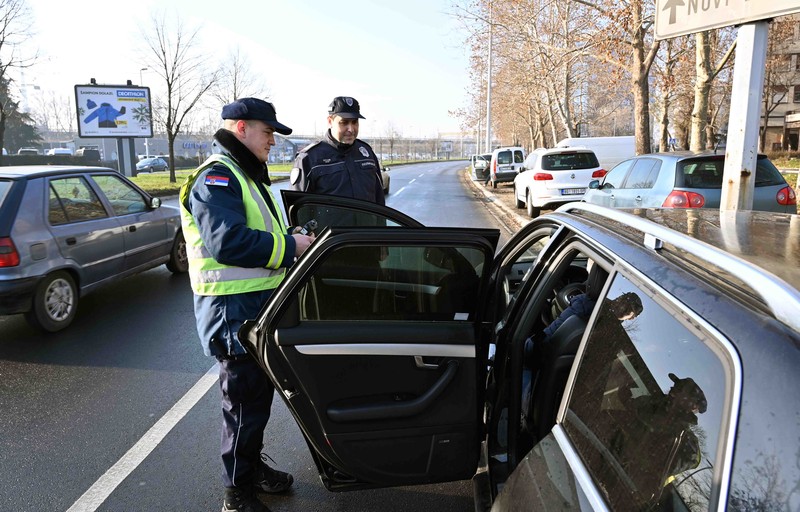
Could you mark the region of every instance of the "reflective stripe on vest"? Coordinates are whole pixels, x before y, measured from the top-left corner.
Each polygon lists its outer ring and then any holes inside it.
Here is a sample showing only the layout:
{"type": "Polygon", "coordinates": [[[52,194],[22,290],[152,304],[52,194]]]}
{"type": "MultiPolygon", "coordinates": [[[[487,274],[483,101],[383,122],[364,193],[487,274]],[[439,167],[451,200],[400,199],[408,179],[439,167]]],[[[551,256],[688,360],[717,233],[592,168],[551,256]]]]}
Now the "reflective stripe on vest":
{"type": "Polygon", "coordinates": [[[248,179],[234,161],[226,155],[213,154],[187,178],[181,189],[179,198],[183,231],[186,242],[190,278],[193,291],[199,295],[226,295],[273,289],[277,287],[284,277],[285,269],[279,267],[284,258],[286,250],[286,241],[283,233],[287,230],[285,222],[270,190],[266,189],[278,215],[277,219],[273,216],[265,199],[259,192],[252,180],[248,179]],[[215,163],[221,163],[227,167],[236,178],[241,187],[243,204],[245,208],[246,224],[248,228],[266,232],[273,237],[272,252],[268,258],[267,268],[248,268],[225,265],[216,261],[204,245],[194,218],[185,207],[191,188],[199,175],[215,163]]]}

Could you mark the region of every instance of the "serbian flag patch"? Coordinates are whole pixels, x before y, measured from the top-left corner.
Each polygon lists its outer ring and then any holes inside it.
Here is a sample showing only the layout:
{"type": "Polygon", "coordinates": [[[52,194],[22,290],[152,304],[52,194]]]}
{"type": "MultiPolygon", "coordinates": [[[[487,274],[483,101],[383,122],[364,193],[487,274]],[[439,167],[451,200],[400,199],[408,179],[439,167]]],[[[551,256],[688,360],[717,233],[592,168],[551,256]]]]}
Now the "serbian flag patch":
{"type": "Polygon", "coordinates": [[[205,185],[224,186],[228,186],[229,182],[229,178],[224,176],[207,175],[204,180],[205,185]]]}

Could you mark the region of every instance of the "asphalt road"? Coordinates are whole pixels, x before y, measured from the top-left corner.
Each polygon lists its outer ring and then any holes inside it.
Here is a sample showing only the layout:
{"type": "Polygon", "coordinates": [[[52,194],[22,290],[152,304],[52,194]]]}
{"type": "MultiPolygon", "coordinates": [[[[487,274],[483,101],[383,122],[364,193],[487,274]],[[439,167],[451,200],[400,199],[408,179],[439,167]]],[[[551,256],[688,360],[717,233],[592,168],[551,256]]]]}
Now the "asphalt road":
{"type": "MultiPolygon", "coordinates": [[[[0,503],[4,511],[64,511],[219,510],[221,498],[219,447],[219,394],[213,359],[204,356],[195,332],[192,299],[187,276],[172,276],[163,266],[105,287],[83,298],[75,322],[64,332],[44,336],[28,327],[21,315],[0,317],[0,460],[0,503]]],[[[471,482],[331,494],[322,487],[300,430],[277,395],[264,444],[277,466],[294,474],[296,483],[289,495],[264,499],[273,511],[393,511],[410,510],[473,511],[471,482]]],[[[388,205],[431,225],[501,228],[503,242],[515,228],[504,228],[509,218],[502,211],[485,207],[492,202],[466,181],[463,161],[393,167],[388,205]]],[[[274,188],[287,186],[279,181],[274,188]]]]}

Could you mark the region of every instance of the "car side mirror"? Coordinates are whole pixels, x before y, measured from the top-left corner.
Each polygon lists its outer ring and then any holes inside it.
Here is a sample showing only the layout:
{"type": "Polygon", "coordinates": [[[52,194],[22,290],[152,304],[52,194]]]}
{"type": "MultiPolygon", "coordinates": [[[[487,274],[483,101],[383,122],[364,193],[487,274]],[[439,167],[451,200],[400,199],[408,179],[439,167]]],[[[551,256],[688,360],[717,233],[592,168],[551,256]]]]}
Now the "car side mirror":
{"type": "Polygon", "coordinates": [[[600,181],[598,180],[593,180],[589,182],[588,188],[591,189],[600,189],[600,181]]]}
{"type": "Polygon", "coordinates": [[[388,172],[390,171],[390,167],[385,167],[384,166],[383,171],[388,172]]]}
{"type": "Polygon", "coordinates": [[[158,197],[152,197],[150,201],[150,206],[152,209],[156,209],[160,207],[162,203],[161,204],[161,199],[158,197]]]}

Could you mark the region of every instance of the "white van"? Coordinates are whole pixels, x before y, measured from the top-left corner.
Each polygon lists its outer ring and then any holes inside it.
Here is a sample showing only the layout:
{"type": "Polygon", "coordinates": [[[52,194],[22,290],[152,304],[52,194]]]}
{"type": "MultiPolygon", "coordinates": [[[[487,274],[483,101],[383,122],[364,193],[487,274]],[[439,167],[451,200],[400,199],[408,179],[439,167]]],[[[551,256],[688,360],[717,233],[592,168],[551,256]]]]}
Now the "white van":
{"type": "Polygon", "coordinates": [[[497,183],[508,182],[512,182],[521,169],[526,155],[523,147],[502,147],[493,150],[489,168],[492,188],[497,188],[497,183]]]}
{"type": "Polygon", "coordinates": [[[558,142],[557,147],[584,147],[593,151],[597,157],[601,167],[608,171],[619,163],[636,155],[634,136],[618,136],[616,137],[580,137],[566,138],[558,142]]]}

